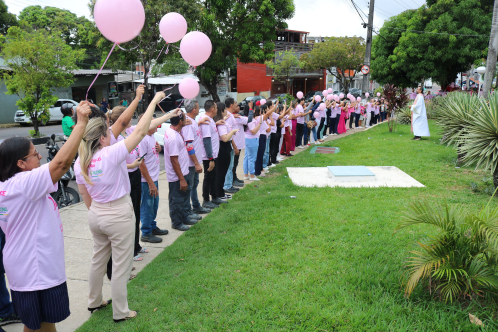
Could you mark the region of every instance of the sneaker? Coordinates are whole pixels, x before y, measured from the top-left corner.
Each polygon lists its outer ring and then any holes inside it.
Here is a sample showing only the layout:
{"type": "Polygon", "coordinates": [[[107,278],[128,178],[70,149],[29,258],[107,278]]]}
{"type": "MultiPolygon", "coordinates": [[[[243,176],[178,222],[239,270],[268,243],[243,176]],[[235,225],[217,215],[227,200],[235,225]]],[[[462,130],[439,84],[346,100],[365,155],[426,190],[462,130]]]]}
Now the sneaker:
{"type": "Polygon", "coordinates": [[[166,235],[170,232],[167,230],[161,230],[160,228],[156,228],[152,230],[152,235],[166,235]]]}
{"type": "Polygon", "coordinates": [[[281,163],[277,160],[278,161],[274,161],[276,162],[272,165],[280,164],[281,163]]]}
{"type": "Polygon", "coordinates": [[[161,243],[163,241],[162,238],[156,236],[152,234],[148,234],[150,235],[142,235],[141,237],[141,241],[144,242],[157,243],[161,243]]]}
{"type": "Polygon", "coordinates": [[[249,180],[249,176],[244,176],[244,180],[249,180]]]}
{"type": "Polygon", "coordinates": [[[193,213],[198,214],[206,214],[211,212],[211,209],[202,207],[198,207],[200,208],[194,208],[192,211],[193,213]]]}
{"type": "Polygon", "coordinates": [[[269,167],[267,167],[263,168],[264,171],[268,172],[269,171],[269,167]]]}
{"type": "Polygon", "coordinates": [[[191,218],[189,218],[189,220],[184,222],[185,225],[194,225],[198,223],[198,220],[191,218]]]}
{"type": "Polygon", "coordinates": [[[323,139],[329,138],[328,137],[328,136],[324,136],[323,139]]]}
{"type": "Polygon", "coordinates": [[[212,200],[212,203],[219,205],[224,203],[228,203],[228,201],[224,199],[218,198],[216,198],[212,200]]]}
{"type": "Polygon", "coordinates": [[[271,168],[277,166],[274,164],[272,164],[267,167],[271,168]]]}
{"type": "Polygon", "coordinates": [[[357,126],[359,127],[355,127],[358,129],[364,128],[361,126],[357,126]]]}
{"type": "Polygon", "coordinates": [[[281,157],[277,157],[276,160],[277,158],[277,162],[279,162],[285,160],[281,157]]]}
{"type": "Polygon", "coordinates": [[[310,147],[311,145],[311,143],[308,143],[307,146],[310,147]]]}
{"type": "Polygon", "coordinates": [[[197,220],[201,220],[203,218],[200,215],[196,214],[191,211],[190,215],[189,213],[189,218],[197,220]]]}
{"type": "Polygon", "coordinates": [[[202,206],[202,207],[208,209],[212,209],[210,210],[217,208],[218,206],[218,205],[213,203],[209,201],[204,201],[203,205],[202,206]]]}
{"type": "Polygon", "coordinates": [[[290,154],[285,155],[288,157],[290,157],[295,156],[293,155],[289,153],[290,154]]]}
{"type": "Polygon", "coordinates": [[[251,181],[260,181],[260,179],[255,176],[254,177],[249,179],[251,181]]]}
{"type": "Polygon", "coordinates": [[[240,187],[238,188],[244,187],[244,182],[238,181],[233,181],[232,185],[234,186],[232,187],[240,187]]]}
{"type": "Polygon", "coordinates": [[[228,201],[228,200],[232,199],[232,196],[227,194],[226,194],[222,197],[220,197],[220,199],[228,201]]]}
{"type": "Polygon", "coordinates": [[[232,194],[237,193],[240,189],[232,187],[228,189],[223,190],[226,192],[224,193],[227,193],[232,194]]]}
{"type": "Polygon", "coordinates": [[[299,146],[296,148],[302,149],[305,147],[303,146],[299,146]]]}
{"type": "Polygon", "coordinates": [[[172,228],[180,231],[187,231],[191,228],[190,227],[184,224],[179,225],[181,226],[172,226],[172,228]]]}
{"type": "Polygon", "coordinates": [[[1,318],[0,319],[0,326],[3,326],[8,324],[17,323],[21,323],[21,318],[20,320],[19,316],[14,313],[11,314],[11,315],[1,318]]]}

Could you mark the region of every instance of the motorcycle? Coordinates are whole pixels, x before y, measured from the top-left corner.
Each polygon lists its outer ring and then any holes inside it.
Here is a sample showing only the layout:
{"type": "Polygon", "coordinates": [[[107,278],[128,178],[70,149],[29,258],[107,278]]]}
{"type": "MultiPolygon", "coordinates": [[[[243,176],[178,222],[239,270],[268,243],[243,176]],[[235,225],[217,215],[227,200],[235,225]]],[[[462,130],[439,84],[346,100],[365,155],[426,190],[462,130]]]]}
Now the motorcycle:
{"type": "MultiPolygon", "coordinates": [[[[80,198],[79,193],[75,189],[68,187],[69,181],[75,177],[74,168],[74,160],[70,168],[61,178],[58,182],[58,191],[54,193],[51,193],[52,198],[56,201],[59,208],[66,207],[80,202],[80,198]]],[[[53,134],[48,140],[46,144],[46,148],[48,152],[47,162],[50,162],[56,155],[60,149],[56,142],[56,138],[55,134],[53,134]]]]}

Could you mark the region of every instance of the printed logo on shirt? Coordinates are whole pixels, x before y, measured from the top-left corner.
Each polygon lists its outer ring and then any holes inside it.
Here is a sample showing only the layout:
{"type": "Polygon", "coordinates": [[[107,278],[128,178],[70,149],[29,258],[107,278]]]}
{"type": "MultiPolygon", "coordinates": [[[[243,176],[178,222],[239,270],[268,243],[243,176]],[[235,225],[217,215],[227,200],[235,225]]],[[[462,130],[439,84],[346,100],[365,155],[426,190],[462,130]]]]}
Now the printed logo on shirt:
{"type": "Polygon", "coordinates": [[[0,221],[2,221],[7,222],[8,210],[6,207],[0,207],[0,221]]]}
{"type": "Polygon", "coordinates": [[[201,130],[199,129],[196,130],[196,134],[198,137],[202,137],[201,130]]]}
{"type": "MultiPolygon", "coordinates": [[[[52,203],[54,207],[54,211],[56,211],[58,218],[60,215],[57,203],[56,202],[49,194],[48,197],[48,198],[52,203]]],[[[62,230],[62,224],[60,226],[61,228],[61,232],[62,230]]]]}
{"type": "Polygon", "coordinates": [[[4,198],[7,194],[7,192],[5,191],[0,191],[0,196],[4,196],[4,198]]]}
{"type": "Polygon", "coordinates": [[[94,171],[91,171],[91,174],[89,174],[93,177],[99,177],[103,175],[102,172],[103,174],[102,170],[98,170],[94,171]]]}

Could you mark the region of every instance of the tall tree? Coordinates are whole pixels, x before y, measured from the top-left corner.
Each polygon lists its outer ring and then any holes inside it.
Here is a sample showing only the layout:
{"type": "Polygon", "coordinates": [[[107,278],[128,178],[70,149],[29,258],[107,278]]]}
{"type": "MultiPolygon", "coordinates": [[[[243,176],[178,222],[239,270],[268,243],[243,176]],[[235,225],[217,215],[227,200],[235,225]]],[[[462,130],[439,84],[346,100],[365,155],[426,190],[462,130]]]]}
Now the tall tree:
{"type": "Polygon", "coordinates": [[[337,78],[344,90],[344,93],[348,93],[351,83],[363,64],[366,47],[365,42],[361,37],[335,37],[327,38],[324,42],[316,44],[311,52],[303,54],[300,59],[304,68],[313,70],[320,69],[326,69],[329,73],[337,78]]]}
{"type": "Polygon", "coordinates": [[[486,74],[484,80],[484,91],[483,89],[484,96],[488,96],[488,95],[491,90],[492,81],[495,76],[497,59],[498,45],[498,0],[495,0],[493,11],[493,14],[491,30],[488,49],[488,53],[486,65],[486,74]]]}
{"type": "Polygon", "coordinates": [[[85,57],[84,50],[73,50],[62,40],[58,34],[52,34],[44,30],[32,31],[22,29],[18,27],[11,27],[6,36],[1,36],[0,41],[3,47],[1,54],[11,68],[10,72],[4,73],[3,77],[8,90],[7,94],[15,94],[20,98],[16,104],[31,120],[34,126],[35,134],[38,136],[40,120],[49,118],[49,108],[58,98],[52,95],[51,88],[66,87],[73,83],[74,77],[72,70],[77,68],[76,63],[85,57]]]}
{"type": "Polygon", "coordinates": [[[4,1],[5,0],[0,0],[0,34],[5,35],[10,27],[12,26],[16,26],[18,25],[16,15],[12,14],[13,13],[8,12],[8,8],[4,1]]]}
{"type": "Polygon", "coordinates": [[[202,9],[200,23],[200,30],[209,36],[213,46],[213,52],[207,62],[196,68],[195,72],[200,81],[204,85],[215,101],[219,101],[217,89],[221,74],[225,72],[237,59],[243,63],[257,62],[262,63],[274,57],[274,46],[273,42],[276,38],[276,31],[287,27],[285,21],[293,17],[295,8],[292,0],[241,0],[237,1],[227,0],[201,0],[202,9]]]}
{"type": "Polygon", "coordinates": [[[40,6],[28,6],[22,10],[19,16],[20,25],[36,30],[44,30],[57,34],[70,46],[75,50],[84,49],[87,55],[85,61],[78,63],[79,67],[85,69],[97,67],[101,60],[101,52],[96,49],[93,43],[93,37],[96,33],[93,23],[83,16],[79,17],[75,14],[67,10],[54,7],[47,6],[43,8],[40,6]]]}
{"type": "Polygon", "coordinates": [[[277,53],[274,60],[270,60],[265,62],[266,66],[272,69],[275,80],[279,81],[283,83],[286,89],[286,93],[289,93],[290,79],[295,73],[297,68],[301,66],[299,59],[295,53],[293,49],[277,53]]]}

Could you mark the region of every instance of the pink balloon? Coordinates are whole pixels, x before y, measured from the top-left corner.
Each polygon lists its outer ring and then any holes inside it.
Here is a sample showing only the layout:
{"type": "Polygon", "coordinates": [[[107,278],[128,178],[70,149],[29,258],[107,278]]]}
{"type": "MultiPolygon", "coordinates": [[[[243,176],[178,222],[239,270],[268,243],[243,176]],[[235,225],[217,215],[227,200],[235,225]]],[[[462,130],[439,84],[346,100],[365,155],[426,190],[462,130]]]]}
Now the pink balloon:
{"type": "Polygon", "coordinates": [[[328,94],[326,98],[327,100],[331,101],[335,99],[335,96],[331,94],[328,94]]]}
{"type": "Polygon", "coordinates": [[[334,100],[335,98],[336,102],[339,102],[340,101],[340,97],[336,95],[334,95],[334,100]]]}
{"type": "Polygon", "coordinates": [[[333,89],[332,88],[328,88],[328,93],[331,94],[333,93],[333,89]]]}
{"type": "Polygon", "coordinates": [[[196,67],[206,62],[211,54],[212,49],[212,45],[210,40],[208,36],[201,32],[197,31],[192,31],[185,35],[182,40],[180,44],[180,52],[184,60],[192,66],[196,67]]]}
{"type": "Polygon", "coordinates": [[[323,103],[319,105],[319,110],[321,110],[322,111],[326,109],[326,105],[323,103]]]}
{"type": "Polygon", "coordinates": [[[298,99],[302,99],[304,95],[303,92],[299,91],[296,95],[298,99]]]}
{"type": "Polygon", "coordinates": [[[357,102],[361,102],[362,98],[361,100],[361,97],[357,97],[357,102]]]}
{"type": "Polygon", "coordinates": [[[313,117],[314,115],[315,120],[316,119],[320,118],[320,116],[319,112],[314,112],[313,117]]]}
{"type": "Polygon", "coordinates": [[[193,99],[197,97],[199,93],[200,89],[198,82],[195,79],[191,78],[183,78],[179,84],[179,91],[182,96],[187,99],[193,99]]]}
{"type": "Polygon", "coordinates": [[[265,99],[261,99],[260,102],[260,106],[262,106],[266,104],[266,100],[265,99]]]}
{"type": "Polygon", "coordinates": [[[343,99],[344,98],[344,94],[342,93],[339,94],[339,99],[343,99]]]}
{"type": "Polygon", "coordinates": [[[324,90],[322,93],[324,97],[327,97],[329,93],[328,94],[328,90],[324,90]]]}
{"type": "Polygon", "coordinates": [[[174,43],[180,41],[185,35],[187,31],[187,23],[185,19],[181,14],[174,12],[170,12],[163,16],[161,20],[159,25],[160,33],[164,40],[168,43],[174,43]]]}
{"type": "Polygon", "coordinates": [[[142,4],[140,0],[98,0],[95,5],[94,10],[94,16],[95,22],[99,30],[105,38],[115,43],[124,43],[130,41],[140,34],[145,22],[145,12],[142,4]]]}
{"type": "Polygon", "coordinates": [[[369,93],[365,93],[365,97],[368,98],[369,97],[369,93]]]}
{"type": "Polygon", "coordinates": [[[381,93],[379,91],[377,94],[377,97],[380,97],[381,95],[381,93]]]}
{"type": "Polygon", "coordinates": [[[315,101],[317,102],[321,102],[321,100],[322,100],[320,95],[316,95],[315,97],[315,101]]]}

